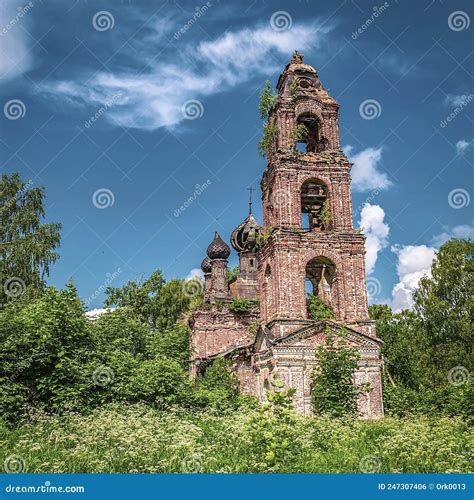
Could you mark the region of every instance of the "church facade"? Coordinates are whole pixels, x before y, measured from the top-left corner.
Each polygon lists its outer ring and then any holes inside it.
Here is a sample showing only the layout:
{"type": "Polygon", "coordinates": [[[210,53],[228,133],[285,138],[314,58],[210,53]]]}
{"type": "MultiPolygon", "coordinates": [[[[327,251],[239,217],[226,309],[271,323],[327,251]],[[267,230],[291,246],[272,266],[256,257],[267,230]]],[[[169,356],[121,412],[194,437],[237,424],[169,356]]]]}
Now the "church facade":
{"type": "Polygon", "coordinates": [[[242,392],[255,395],[262,401],[266,401],[266,392],[274,379],[281,379],[286,386],[295,388],[294,405],[300,413],[311,414],[311,373],[315,366],[315,349],[325,343],[327,334],[343,334],[346,343],[360,351],[359,365],[354,374],[354,384],[366,384],[371,389],[358,396],[358,412],[364,418],[376,418],[383,415],[381,379],[382,358],[374,321],[369,320],[364,259],[364,236],[353,228],[350,177],[351,164],[340,148],[338,116],[339,105],[324,89],[314,68],[303,63],[303,56],[296,52],[279,78],[277,86],[278,95],[269,113],[267,126],[272,130],[272,144],[267,152],[268,163],[261,181],[263,217],[263,225],[259,224],[251,213],[232,233],[230,242],[239,255],[239,275],[229,283],[227,272],[227,260],[230,254],[230,246],[216,233],[203,262],[205,304],[192,315],[190,371],[191,377],[198,377],[217,356],[230,359],[242,392]],[[310,296],[315,296],[333,311],[333,319],[316,320],[309,315],[307,304],[310,296]],[[239,311],[237,299],[249,299],[241,302],[252,306],[239,311]]]}

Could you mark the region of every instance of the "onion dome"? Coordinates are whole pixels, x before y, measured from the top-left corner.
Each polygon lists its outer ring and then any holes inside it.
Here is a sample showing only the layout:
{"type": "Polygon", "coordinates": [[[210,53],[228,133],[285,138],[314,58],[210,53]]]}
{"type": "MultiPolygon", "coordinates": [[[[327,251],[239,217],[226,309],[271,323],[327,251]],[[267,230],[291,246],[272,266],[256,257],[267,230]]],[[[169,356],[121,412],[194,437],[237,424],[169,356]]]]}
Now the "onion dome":
{"type": "Polygon", "coordinates": [[[227,259],[230,254],[230,247],[223,241],[218,232],[215,232],[214,239],[208,247],[207,252],[209,259],[227,259]]]}
{"type": "Polygon", "coordinates": [[[207,274],[211,273],[212,267],[210,258],[206,256],[206,258],[202,261],[201,266],[201,270],[206,274],[207,274]]]}
{"type": "Polygon", "coordinates": [[[238,252],[243,251],[250,251],[255,247],[256,243],[257,234],[261,229],[261,227],[256,220],[252,214],[250,213],[246,219],[232,232],[231,237],[231,241],[232,245],[238,252]]]}

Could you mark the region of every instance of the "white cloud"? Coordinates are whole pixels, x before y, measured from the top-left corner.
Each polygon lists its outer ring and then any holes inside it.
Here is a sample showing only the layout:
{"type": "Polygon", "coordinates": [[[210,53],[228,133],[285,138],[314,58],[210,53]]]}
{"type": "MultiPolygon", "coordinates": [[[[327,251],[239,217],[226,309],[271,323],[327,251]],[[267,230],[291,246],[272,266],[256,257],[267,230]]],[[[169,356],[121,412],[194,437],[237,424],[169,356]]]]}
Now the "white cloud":
{"type": "Polygon", "coordinates": [[[445,99],[445,104],[447,105],[451,105],[456,107],[462,105],[464,105],[472,99],[472,94],[448,94],[445,99]]]}
{"type": "Polygon", "coordinates": [[[172,128],[185,119],[182,109],[185,102],[191,100],[200,100],[276,70],[275,56],[284,55],[290,56],[294,49],[319,45],[323,36],[330,28],[319,29],[313,25],[294,25],[291,29],[283,32],[275,32],[269,25],[227,33],[211,41],[200,42],[197,46],[191,40],[180,46],[180,51],[170,55],[164,50],[162,57],[155,59],[153,42],[149,41],[147,50],[136,52],[134,64],[146,64],[147,71],[139,71],[131,67],[113,72],[102,72],[85,75],[82,80],[46,82],[42,87],[42,92],[54,97],[68,100],[77,104],[100,106],[119,93],[121,97],[103,116],[112,123],[119,126],[152,130],[162,127],[172,128]]]}
{"type": "Polygon", "coordinates": [[[454,227],[450,230],[446,228],[443,232],[437,235],[432,238],[432,244],[437,247],[441,246],[444,243],[453,237],[461,239],[469,239],[474,240],[474,227],[471,225],[466,224],[460,225],[454,227]]]}
{"type": "Polygon", "coordinates": [[[360,225],[364,230],[366,241],[365,245],[366,251],[365,257],[366,273],[371,274],[375,267],[379,251],[386,247],[388,243],[389,226],[384,222],[385,212],[380,206],[367,203],[365,203],[361,211],[360,225]]]}
{"type": "Polygon", "coordinates": [[[33,63],[33,58],[29,51],[28,35],[25,33],[27,18],[32,13],[26,12],[20,18],[18,9],[22,9],[27,2],[22,3],[15,0],[2,0],[0,7],[0,38],[1,42],[0,59],[0,81],[4,82],[19,76],[30,69],[33,63]]]}
{"type": "Polygon", "coordinates": [[[457,154],[463,154],[466,150],[472,143],[472,141],[467,141],[463,139],[458,141],[457,141],[455,146],[457,154]]]}
{"type": "Polygon", "coordinates": [[[394,287],[392,291],[392,296],[391,307],[396,312],[413,307],[413,299],[412,295],[420,280],[424,275],[431,276],[431,265],[435,255],[435,248],[424,245],[415,246],[409,245],[407,246],[396,246],[392,247],[392,251],[398,255],[397,273],[399,277],[399,281],[394,287]]]}
{"type": "Polygon", "coordinates": [[[86,317],[92,320],[94,320],[107,313],[112,312],[117,309],[114,307],[110,308],[98,308],[90,310],[85,312],[86,317]]]}
{"type": "Polygon", "coordinates": [[[353,190],[361,192],[376,189],[387,189],[392,184],[385,173],[378,171],[382,158],[382,148],[375,148],[369,147],[352,156],[354,148],[350,145],[343,148],[346,154],[354,164],[351,173],[353,190]]]}
{"type": "Polygon", "coordinates": [[[200,279],[200,280],[204,279],[204,275],[203,271],[199,268],[193,268],[188,274],[185,279],[186,280],[190,280],[196,278],[200,279]]]}

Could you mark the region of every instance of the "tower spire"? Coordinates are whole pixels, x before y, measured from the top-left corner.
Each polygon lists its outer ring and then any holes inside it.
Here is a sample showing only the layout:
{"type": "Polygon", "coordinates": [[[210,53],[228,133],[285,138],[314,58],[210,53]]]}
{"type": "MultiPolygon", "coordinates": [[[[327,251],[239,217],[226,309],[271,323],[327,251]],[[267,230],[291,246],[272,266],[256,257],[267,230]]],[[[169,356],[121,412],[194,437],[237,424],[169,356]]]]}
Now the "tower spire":
{"type": "Polygon", "coordinates": [[[254,188],[252,187],[246,189],[249,191],[249,215],[253,214],[252,213],[252,193],[254,190],[254,188]]]}

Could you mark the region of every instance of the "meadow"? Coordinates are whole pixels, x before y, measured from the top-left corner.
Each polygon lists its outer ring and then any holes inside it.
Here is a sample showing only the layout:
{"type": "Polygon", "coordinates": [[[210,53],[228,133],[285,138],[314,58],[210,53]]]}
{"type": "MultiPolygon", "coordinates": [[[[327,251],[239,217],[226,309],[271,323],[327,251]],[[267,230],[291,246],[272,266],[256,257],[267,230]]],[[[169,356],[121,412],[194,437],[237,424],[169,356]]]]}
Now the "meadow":
{"type": "Polygon", "coordinates": [[[472,437],[465,422],[457,418],[412,417],[402,418],[387,417],[378,421],[366,421],[348,418],[306,417],[289,414],[277,421],[276,417],[256,409],[243,409],[223,415],[206,412],[191,413],[176,409],[160,411],[139,405],[111,405],[97,410],[88,415],[36,416],[28,424],[12,429],[4,425],[0,429],[0,456],[5,457],[5,468],[37,473],[64,472],[117,473],[121,472],[140,473],[234,473],[257,472],[350,473],[397,472],[401,473],[456,472],[469,472],[472,468],[472,437]]]}

